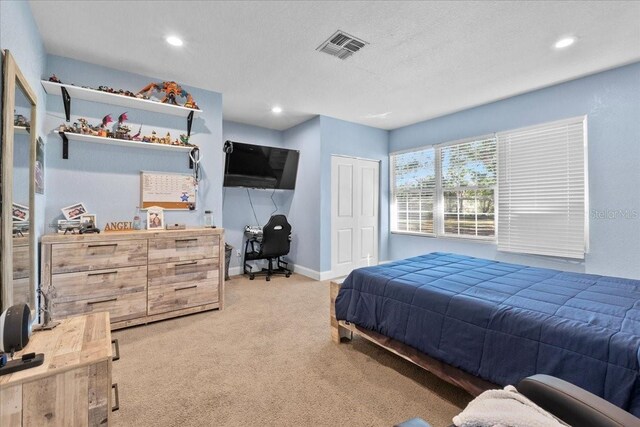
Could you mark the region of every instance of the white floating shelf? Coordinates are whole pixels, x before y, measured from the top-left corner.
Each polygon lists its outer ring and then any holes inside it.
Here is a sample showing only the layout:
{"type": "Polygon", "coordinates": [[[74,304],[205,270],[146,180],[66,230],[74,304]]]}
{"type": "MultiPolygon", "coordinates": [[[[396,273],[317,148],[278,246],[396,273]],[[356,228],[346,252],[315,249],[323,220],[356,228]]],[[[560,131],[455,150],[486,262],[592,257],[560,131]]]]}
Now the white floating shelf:
{"type": "Polygon", "coordinates": [[[17,134],[21,134],[28,135],[29,133],[29,132],[26,127],[22,126],[14,126],[14,133],[17,134]]]}
{"type": "Polygon", "coordinates": [[[63,84],[42,80],[41,82],[47,94],[59,96],[62,96],[61,87],[66,88],[72,101],[78,99],[136,109],[184,117],[188,117],[189,113],[194,112],[194,118],[203,111],[165,103],[110,93],[67,84],[63,84]]]}
{"type": "Polygon", "coordinates": [[[69,132],[65,132],[64,135],[70,140],[92,143],[96,143],[129,147],[133,147],[180,152],[189,152],[193,147],[180,146],[165,144],[141,142],[142,141],[132,141],[110,138],[75,133],[69,132]]]}

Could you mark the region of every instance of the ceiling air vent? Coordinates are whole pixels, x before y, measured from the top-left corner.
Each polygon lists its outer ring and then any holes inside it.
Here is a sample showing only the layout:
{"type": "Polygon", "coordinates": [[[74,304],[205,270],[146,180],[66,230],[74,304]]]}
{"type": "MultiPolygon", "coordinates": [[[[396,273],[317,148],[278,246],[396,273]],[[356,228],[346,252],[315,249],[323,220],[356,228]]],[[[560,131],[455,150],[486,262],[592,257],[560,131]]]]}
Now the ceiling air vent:
{"type": "Polygon", "coordinates": [[[343,60],[346,59],[364,47],[367,43],[339,30],[317,48],[317,50],[337,57],[343,60]]]}

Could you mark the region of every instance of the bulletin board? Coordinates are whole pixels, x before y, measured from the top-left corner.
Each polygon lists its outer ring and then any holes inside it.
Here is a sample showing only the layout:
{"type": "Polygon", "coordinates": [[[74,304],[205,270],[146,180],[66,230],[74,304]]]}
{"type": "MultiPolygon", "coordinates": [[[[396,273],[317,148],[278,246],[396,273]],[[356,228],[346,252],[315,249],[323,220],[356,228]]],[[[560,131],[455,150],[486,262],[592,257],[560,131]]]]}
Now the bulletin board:
{"type": "Polygon", "coordinates": [[[196,187],[193,175],[189,174],[158,172],[141,171],[141,208],[144,209],[154,206],[160,207],[164,209],[185,210],[195,209],[196,200],[196,187]]]}

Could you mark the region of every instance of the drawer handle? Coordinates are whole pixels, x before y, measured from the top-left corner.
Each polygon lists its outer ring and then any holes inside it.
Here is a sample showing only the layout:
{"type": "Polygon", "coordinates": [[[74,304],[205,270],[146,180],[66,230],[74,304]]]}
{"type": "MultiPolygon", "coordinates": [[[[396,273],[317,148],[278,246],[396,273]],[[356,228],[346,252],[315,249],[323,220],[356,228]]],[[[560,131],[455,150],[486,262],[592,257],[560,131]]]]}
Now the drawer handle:
{"type": "Polygon", "coordinates": [[[177,264],[175,264],[175,267],[178,267],[192,265],[196,265],[197,263],[197,261],[194,261],[190,262],[183,263],[177,264]]]}
{"type": "Polygon", "coordinates": [[[198,285],[190,285],[192,286],[188,286],[180,288],[175,288],[174,291],[180,291],[190,289],[197,288],[198,285]]]}
{"type": "Polygon", "coordinates": [[[97,244],[89,245],[86,247],[90,248],[105,247],[115,247],[119,245],[116,243],[112,243],[114,244],[97,244]]]}
{"type": "Polygon", "coordinates": [[[199,239],[197,238],[190,238],[186,239],[175,239],[176,243],[181,242],[187,242],[196,241],[199,239]]]}
{"type": "Polygon", "coordinates": [[[88,276],[94,276],[109,275],[114,274],[114,275],[118,273],[117,269],[116,271],[101,272],[95,273],[89,273],[88,276]]]}
{"type": "Polygon", "coordinates": [[[115,405],[111,408],[112,412],[119,410],[119,397],[118,384],[116,383],[114,384],[112,384],[112,389],[114,390],[115,398],[115,405]]]}
{"type": "Polygon", "coordinates": [[[102,299],[103,300],[88,301],[87,304],[90,305],[101,303],[117,301],[117,297],[112,297],[114,298],[102,299]]]}
{"type": "Polygon", "coordinates": [[[120,359],[119,342],[117,338],[113,338],[111,342],[115,347],[115,356],[112,357],[112,361],[117,361],[120,359]]]}

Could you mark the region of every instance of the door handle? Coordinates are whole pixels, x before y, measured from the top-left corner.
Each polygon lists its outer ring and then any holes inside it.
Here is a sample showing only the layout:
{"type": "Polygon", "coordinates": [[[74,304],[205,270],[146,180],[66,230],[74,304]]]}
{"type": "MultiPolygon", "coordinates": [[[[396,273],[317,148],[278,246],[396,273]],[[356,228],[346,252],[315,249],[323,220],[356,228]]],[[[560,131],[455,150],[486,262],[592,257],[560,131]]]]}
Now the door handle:
{"type": "Polygon", "coordinates": [[[109,275],[114,274],[114,275],[118,273],[117,269],[116,271],[101,272],[95,273],[88,273],[87,277],[88,276],[94,276],[109,275]]]}
{"type": "Polygon", "coordinates": [[[115,405],[111,408],[112,412],[119,410],[119,397],[118,384],[116,383],[114,384],[112,384],[112,390],[114,390],[115,398],[115,405]]]}
{"type": "Polygon", "coordinates": [[[117,297],[113,297],[113,298],[104,299],[100,300],[88,301],[87,304],[90,305],[101,303],[116,301],[117,301],[117,297]]]}
{"type": "Polygon", "coordinates": [[[112,361],[117,361],[120,359],[119,342],[117,338],[113,338],[111,342],[115,345],[115,356],[112,357],[112,361]]]}

